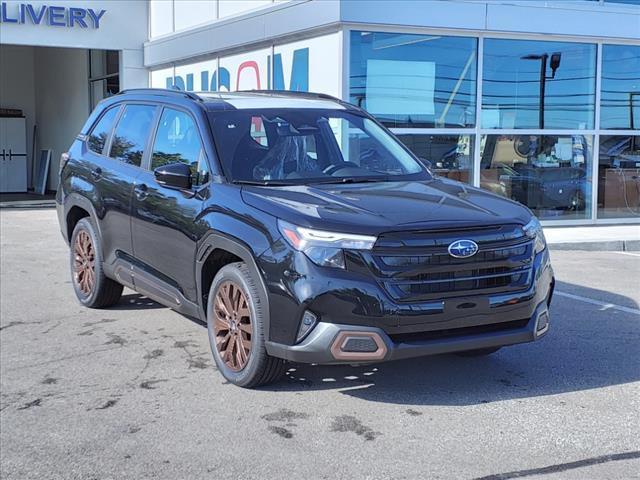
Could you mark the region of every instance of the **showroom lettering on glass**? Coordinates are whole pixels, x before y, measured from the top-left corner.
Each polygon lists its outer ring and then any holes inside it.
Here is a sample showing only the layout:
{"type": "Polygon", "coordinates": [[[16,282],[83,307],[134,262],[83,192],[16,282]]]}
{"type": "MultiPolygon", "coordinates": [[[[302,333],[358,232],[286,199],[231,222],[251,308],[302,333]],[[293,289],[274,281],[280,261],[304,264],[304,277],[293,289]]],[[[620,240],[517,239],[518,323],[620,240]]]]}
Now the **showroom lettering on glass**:
{"type": "Polygon", "coordinates": [[[98,29],[102,18],[105,14],[107,10],[96,10],[89,8],[53,6],[43,5],[39,6],[35,6],[31,4],[14,4],[10,6],[7,2],[0,3],[0,23],[23,25],[27,24],[56,26],[72,28],[76,27],[98,29]]]}
{"type": "MultiPolygon", "coordinates": [[[[277,53],[273,57],[273,90],[309,91],[309,48],[294,50],[288,89],[285,83],[282,55],[277,53]]],[[[197,91],[217,91],[222,88],[231,91],[231,73],[227,68],[221,67],[210,75],[209,70],[200,71],[200,87],[197,91]]],[[[246,71],[250,76],[255,76],[255,83],[251,83],[262,89],[260,80],[261,74],[258,62],[250,60],[240,63],[236,73],[236,90],[242,90],[241,79],[246,71]]],[[[177,88],[184,91],[195,91],[194,84],[194,73],[183,75],[170,76],[166,78],[166,89],[177,88]]],[[[270,54],[267,59],[266,89],[271,91],[271,73],[272,63],[270,54]]]]}

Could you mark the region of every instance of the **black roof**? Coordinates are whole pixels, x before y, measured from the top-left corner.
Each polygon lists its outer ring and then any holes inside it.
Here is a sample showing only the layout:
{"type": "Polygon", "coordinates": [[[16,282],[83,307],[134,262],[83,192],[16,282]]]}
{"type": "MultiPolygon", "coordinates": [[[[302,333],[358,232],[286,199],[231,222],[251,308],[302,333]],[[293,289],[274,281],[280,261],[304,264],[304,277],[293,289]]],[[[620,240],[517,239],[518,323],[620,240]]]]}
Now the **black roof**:
{"type": "Polygon", "coordinates": [[[202,103],[209,110],[233,110],[245,108],[276,108],[286,106],[294,108],[312,104],[317,108],[321,107],[330,108],[340,108],[358,110],[355,106],[329,95],[320,93],[274,90],[256,90],[232,92],[189,92],[180,90],[147,88],[122,90],[117,96],[128,95],[139,97],[159,97],[189,100],[202,103]],[[294,104],[282,105],[292,101],[294,104]]]}

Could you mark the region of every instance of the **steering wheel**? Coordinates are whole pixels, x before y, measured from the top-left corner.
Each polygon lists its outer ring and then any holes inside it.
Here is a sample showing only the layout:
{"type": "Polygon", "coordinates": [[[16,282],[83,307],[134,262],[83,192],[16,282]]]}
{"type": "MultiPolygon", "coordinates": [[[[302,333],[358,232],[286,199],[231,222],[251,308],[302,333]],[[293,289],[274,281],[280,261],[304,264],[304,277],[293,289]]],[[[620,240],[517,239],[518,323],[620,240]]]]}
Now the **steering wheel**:
{"type": "Polygon", "coordinates": [[[352,167],[353,168],[361,168],[360,166],[353,162],[349,161],[345,161],[341,164],[334,164],[330,165],[323,170],[323,173],[328,175],[332,175],[339,170],[346,168],[352,167]]]}

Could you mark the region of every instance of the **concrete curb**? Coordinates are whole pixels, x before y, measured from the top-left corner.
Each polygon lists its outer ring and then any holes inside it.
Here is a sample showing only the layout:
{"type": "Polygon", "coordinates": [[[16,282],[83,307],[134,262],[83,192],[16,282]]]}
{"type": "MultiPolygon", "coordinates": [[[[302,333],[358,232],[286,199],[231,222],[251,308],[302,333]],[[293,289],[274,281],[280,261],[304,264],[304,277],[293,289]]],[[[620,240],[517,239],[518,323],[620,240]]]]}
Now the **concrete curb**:
{"type": "Polygon", "coordinates": [[[577,242],[552,243],[548,244],[550,250],[555,251],[577,250],[582,251],[633,251],[635,252],[640,251],[640,240],[613,240],[609,241],[577,242]]]}
{"type": "Polygon", "coordinates": [[[41,202],[4,202],[0,203],[0,209],[48,209],[57,207],[55,201],[43,201],[41,202]]]}

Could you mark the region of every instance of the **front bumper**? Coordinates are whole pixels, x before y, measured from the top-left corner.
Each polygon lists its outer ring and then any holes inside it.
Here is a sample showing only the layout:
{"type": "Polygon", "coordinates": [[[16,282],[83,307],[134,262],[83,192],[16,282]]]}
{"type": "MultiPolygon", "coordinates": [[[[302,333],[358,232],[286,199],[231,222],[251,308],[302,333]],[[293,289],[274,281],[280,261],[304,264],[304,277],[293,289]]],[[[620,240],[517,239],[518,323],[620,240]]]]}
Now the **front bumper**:
{"type": "MultiPolygon", "coordinates": [[[[275,285],[269,283],[271,323],[267,350],[270,355],[297,362],[330,364],[374,362],[436,354],[503,346],[534,341],[540,338],[547,332],[549,316],[548,307],[553,292],[554,278],[547,248],[533,259],[532,282],[526,290],[514,292],[455,297],[442,300],[413,304],[398,304],[385,295],[377,285],[350,272],[334,272],[332,277],[322,276],[299,256],[295,271],[300,273],[288,283],[275,285]],[[292,336],[297,332],[300,318],[306,309],[319,316],[319,324],[298,344],[292,336]],[[368,351],[360,355],[341,351],[346,337],[355,337],[352,343],[369,343],[368,351]],[[540,319],[545,319],[546,326],[539,328],[540,319]],[[376,349],[370,339],[383,346],[376,349]]],[[[286,278],[287,272],[279,278],[286,278]]]]}
{"type": "Polygon", "coordinates": [[[511,345],[535,341],[543,337],[549,330],[549,314],[547,301],[543,301],[536,308],[533,315],[525,324],[490,332],[457,335],[453,331],[451,335],[438,338],[424,338],[416,337],[395,342],[383,329],[375,327],[367,327],[320,322],[309,335],[300,344],[289,346],[267,341],[267,350],[270,355],[301,363],[335,364],[352,363],[366,363],[395,360],[430,355],[440,354],[511,345]],[[345,352],[339,350],[348,344],[343,340],[350,338],[365,338],[367,337],[380,339],[382,343],[375,351],[361,352],[345,352]]]}

